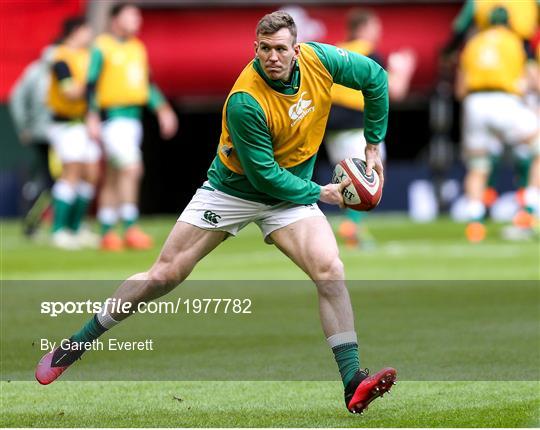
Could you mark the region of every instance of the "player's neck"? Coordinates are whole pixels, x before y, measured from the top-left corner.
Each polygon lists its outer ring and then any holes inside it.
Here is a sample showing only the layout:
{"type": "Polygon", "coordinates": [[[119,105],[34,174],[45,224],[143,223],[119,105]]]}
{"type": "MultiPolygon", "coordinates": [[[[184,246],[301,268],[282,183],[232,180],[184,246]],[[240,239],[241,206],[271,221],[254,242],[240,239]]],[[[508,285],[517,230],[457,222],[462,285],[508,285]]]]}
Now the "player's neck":
{"type": "Polygon", "coordinates": [[[115,26],[112,26],[110,29],[110,33],[117,39],[123,41],[124,41],[130,38],[132,36],[126,33],[128,32],[123,31],[119,28],[115,26]]]}

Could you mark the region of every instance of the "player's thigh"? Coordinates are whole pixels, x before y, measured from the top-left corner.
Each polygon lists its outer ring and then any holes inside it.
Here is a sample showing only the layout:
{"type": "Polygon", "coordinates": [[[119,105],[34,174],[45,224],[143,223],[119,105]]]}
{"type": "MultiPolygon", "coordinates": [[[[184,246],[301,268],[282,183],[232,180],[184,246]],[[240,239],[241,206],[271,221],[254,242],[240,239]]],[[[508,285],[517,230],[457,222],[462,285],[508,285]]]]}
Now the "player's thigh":
{"type": "Polygon", "coordinates": [[[339,252],[335,237],[326,217],[322,216],[315,216],[302,219],[274,231],[270,234],[270,238],[281,251],[286,255],[306,273],[313,279],[317,280],[317,277],[323,273],[330,271],[341,271],[341,262],[339,259],[339,252]]]}
{"type": "Polygon", "coordinates": [[[495,112],[489,107],[492,102],[492,94],[472,94],[466,97],[463,104],[462,133],[463,156],[467,160],[471,157],[489,154],[489,149],[497,145],[498,138],[492,127],[495,116],[495,112]]]}
{"type": "Polygon", "coordinates": [[[199,261],[226,239],[227,233],[223,231],[213,231],[200,228],[182,221],[178,221],[171,231],[164,245],[156,262],[150,271],[153,278],[164,280],[176,280],[181,281],[189,274],[197,262],[199,261]]]}

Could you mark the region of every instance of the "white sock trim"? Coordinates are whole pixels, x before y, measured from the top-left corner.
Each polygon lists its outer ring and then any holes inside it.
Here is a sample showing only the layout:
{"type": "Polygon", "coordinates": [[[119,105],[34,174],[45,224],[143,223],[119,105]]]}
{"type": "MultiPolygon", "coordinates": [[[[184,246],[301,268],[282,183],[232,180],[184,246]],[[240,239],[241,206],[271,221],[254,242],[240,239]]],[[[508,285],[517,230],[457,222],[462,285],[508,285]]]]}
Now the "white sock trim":
{"type": "Polygon", "coordinates": [[[64,180],[59,180],[53,185],[52,193],[53,197],[59,200],[66,202],[70,204],[74,202],[76,197],[76,191],[75,187],[68,182],[64,180]]]}
{"type": "Polygon", "coordinates": [[[103,207],[98,210],[98,212],[97,216],[99,221],[103,224],[114,225],[118,220],[118,215],[116,209],[113,207],[103,207]]]}
{"type": "Polygon", "coordinates": [[[107,312],[104,316],[103,312],[100,312],[96,314],[97,319],[100,325],[104,328],[108,330],[118,324],[119,322],[112,318],[112,316],[107,312]]]}
{"type": "Polygon", "coordinates": [[[80,181],[77,185],[77,194],[83,198],[87,200],[92,200],[95,194],[95,187],[91,183],[84,181],[80,181]]]}
{"type": "Polygon", "coordinates": [[[344,332],[333,335],[327,338],[328,345],[332,348],[345,344],[354,343],[358,344],[357,335],[355,331],[347,331],[349,332],[344,332]]]}
{"type": "Polygon", "coordinates": [[[120,210],[120,215],[123,221],[124,220],[131,221],[137,219],[139,215],[139,211],[136,205],[132,203],[125,203],[121,205],[120,210]]]}
{"type": "Polygon", "coordinates": [[[467,211],[468,219],[471,220],[477,220],[481,219],[485,216],[486,212],[486,210],[485,206],[481,201],[471,200],[469,199],[467,202],[467,211]]]}

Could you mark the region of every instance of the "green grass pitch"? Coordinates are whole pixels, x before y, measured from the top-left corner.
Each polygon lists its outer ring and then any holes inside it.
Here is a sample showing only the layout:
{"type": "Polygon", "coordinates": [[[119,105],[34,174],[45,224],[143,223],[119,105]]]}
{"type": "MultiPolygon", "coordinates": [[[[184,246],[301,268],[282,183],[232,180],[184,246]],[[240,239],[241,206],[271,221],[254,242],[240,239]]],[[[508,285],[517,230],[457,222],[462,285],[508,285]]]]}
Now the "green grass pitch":
{"type": "MultiPolygon", "coordinates": [[[[59,381],[45,388],[30,379],[38,352],[28,350],[28,339],[34,339],[42,320],[33,304],[36,299],[26,289],[6,290],[15,284],[9,280],[118,280],[149,267],[159,250],[104,255],[96,251],[66,252],[21,239],[19,223],[1,222],[1,242],[2,360],[0,427],[437,427],[538,427],[540,423],[540,385],[536,371],[510,382],[508,375],[519,375],[519,369],[530,364],[519,352],[530,352],[529,357],[540,357],[538,283],[529,289],[502,291],[500,281],[540,280],[540,249],[537,242],[510,243],[499,239],[500,226],[489,225],[489,237],[484,244],[470,245],[464,239],[462,226],[443,219],[429,224],[414,224],[401,216],[374,215],[368,220],[372,232],[377,239],[377,247],[369,252],[341,249],[348,279],[412,281],[379,288],[378,282],[351,288],[361,349],[361,365],[376,368],[380,360],[388,358],[403,378],[387,397],[377,400],[362,417],[351,415],[344,409],[341,384],[317,322],[315,293],[306,288],[289,293],[277,290],[278,298],[253,286],[254,318],[225,322],[221,343],[206,331],[222,332],[213,318],[176,320],[138,315],[113,331],[123,334],[132,329],[150,336],[157,331],[165,348],[154,355],[126,356],[148,369],[148,381],[122,379],[127,366],[120,355],[91,352],[59,381]],[[212,356],[203,369],[215,369],[237,360],[241,366],[259,368],[271,359],[277,363],[286,362],[288,344],[279,341],[288,336],[301,346],[290,355],[298,359],[286,369],[267,369],[268,375],[311,372],[309,361],[325,375],[335,375],[325,380],[284,381],[274,380],[212,380],[212,371],[198,380],[165,380],[168,369],[189,364],[184,350],[189,349],[194,362],[205,356],[212,356]],[[462,283],[440,285],[433,296],[427,294],[421,280],[498,280],[492,299],[484,301],[491,283],[485,282],[476,290],[467,291],[462,283]],[[447,296],[453,313],[439,312],[440,299],[447,296]],[[390,330],[398,341],[388,344],[377,342],[390,330]],[[395,303],[386,299],[396,286],[402,289],[395,303]],[[481,344],[485,333],[500,341],[495,345],[481,344]],[[481,380],[482,371],[500,374],[500,378],[481,380]],[[268,345],[268,338],[275,335],[271,327],[283,334],[268,345]],[[460,372],[474,380],[458,380],[460,372]],[[424,344],[410,345],[416,339],[426,340],[424,344]],[[284,317],[274,318],[279,309],[284,317]],[[471,336],[458,336],[459,330],[471,336]]],[[[305,275],[274,248],[263,243],[257,228],[250,226],[202,261],[189,278],[193,280],[306,280],[305,275]]],[[[144,227],[162,244],[175,218],[144,219],[144,227]]],[[[48,336],[66,336],[87,319],[84,315],[50,322],[55,331],[48,336]]],[[[67,301],[75,292],[61,290],[57,298],[67,301]]],[[[172,293],[175,298],[191,292],[189,285],[172,293]]],[[[42,290],[49,293],[55,284],[49,282],[42,290]]],[[[101,289],[88,295],[101,298],[101,289]]]]}

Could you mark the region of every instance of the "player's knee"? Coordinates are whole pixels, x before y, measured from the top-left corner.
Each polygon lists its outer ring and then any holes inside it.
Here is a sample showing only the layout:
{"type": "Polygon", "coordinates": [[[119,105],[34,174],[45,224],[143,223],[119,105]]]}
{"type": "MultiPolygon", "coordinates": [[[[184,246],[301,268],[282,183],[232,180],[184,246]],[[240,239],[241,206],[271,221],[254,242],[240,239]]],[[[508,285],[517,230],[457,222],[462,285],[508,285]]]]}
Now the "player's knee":
{"type": "Polygon", "coordinates": [[[344,270],[344,265],[340,259],[337,255],[332,258],[322,259],[314,264],[316,264],[314,272],[312,275],[312,278],[317,281],[329,281],[344,280],[345,275],[344,270]]]}
{"type": "Polygon", "coordinates": [[[128,177],[133,180],[137,180],[141,178],[144,172],[144,169],[142,163],[135,163],[125,168],[122,170],[122,174],[126,177],[128,177]]]}

